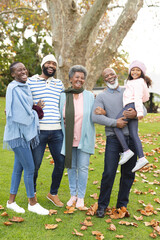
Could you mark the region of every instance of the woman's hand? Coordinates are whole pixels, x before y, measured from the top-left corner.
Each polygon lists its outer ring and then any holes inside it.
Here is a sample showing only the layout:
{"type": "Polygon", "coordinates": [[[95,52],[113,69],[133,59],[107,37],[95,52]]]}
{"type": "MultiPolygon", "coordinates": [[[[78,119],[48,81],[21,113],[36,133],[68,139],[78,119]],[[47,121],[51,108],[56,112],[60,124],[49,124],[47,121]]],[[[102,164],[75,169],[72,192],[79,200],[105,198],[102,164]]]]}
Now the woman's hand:
{"type": "Polygon", "coordinates": [[[42,108],[44,108],[45,104],[43,100],[39,100],[37,103],[37,107],[38,106],[42,108]]]}
{"type": "Polygon", "coordinates": [[[97,107],[94,112],[96,115],[106,115],[106,111],[102,108],[101,107],[97,107]]]}

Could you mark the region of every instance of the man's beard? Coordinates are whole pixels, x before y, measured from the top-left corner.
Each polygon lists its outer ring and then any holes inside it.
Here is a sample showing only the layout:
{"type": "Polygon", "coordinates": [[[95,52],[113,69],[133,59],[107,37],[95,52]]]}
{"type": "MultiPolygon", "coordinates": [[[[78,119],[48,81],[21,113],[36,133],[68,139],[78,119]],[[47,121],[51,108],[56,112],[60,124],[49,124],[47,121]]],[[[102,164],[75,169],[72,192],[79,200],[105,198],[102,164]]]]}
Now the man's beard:
{"type": "Polygon", "coordinates": [[[49,69],[47,67],[43,66],[42,71],[43,69],[43,73],[48,77],[51,77],[55,75],[56,70],[54,68],[52,73],[48,73],[47,69],[49,69]]]}
{"type": "Polygon", "coordinates": [[[116,89],[118,87],[119,83],[118,82],[118,77],[117,79],[116,77],[115,82],[114,84],[110,84],[109,82],[105,82],[108,88],[112,89],[116,89]]]}

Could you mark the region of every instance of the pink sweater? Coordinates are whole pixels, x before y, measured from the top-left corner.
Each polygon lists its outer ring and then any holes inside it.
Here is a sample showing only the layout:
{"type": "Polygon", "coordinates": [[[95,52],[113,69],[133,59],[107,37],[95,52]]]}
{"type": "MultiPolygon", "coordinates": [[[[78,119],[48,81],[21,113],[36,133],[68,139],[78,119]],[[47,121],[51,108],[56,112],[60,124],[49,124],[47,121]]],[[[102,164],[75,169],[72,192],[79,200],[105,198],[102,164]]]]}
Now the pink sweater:
{"type": "Polygon", "coordinates": [[[143,102],[145,102],[149,100],[149,91],[146,83],[143,78],[139,78],[139,79],[132,80],[128,80],[126,86],[126,88],[123,94],[123,105],[125,106],[130,103],[135,103],[135,108],[137,112],[137,116],[143,116],[143,102]]]}
{"type": "MultiPolygon", "coordinates": [[[[80,141],[81,135],[82,124],[83,116],[83,93],[79,93],[81,94],[78,94],[78,98],[76,100],[73,96],[74,110],[74,115],[75,113],[74,122],[74,134],[73,143],[73,147],[78,147],[80,141]]],[[[65,123],[65,106],[64,104],[63,113],[63,117],[65,123]]]]}

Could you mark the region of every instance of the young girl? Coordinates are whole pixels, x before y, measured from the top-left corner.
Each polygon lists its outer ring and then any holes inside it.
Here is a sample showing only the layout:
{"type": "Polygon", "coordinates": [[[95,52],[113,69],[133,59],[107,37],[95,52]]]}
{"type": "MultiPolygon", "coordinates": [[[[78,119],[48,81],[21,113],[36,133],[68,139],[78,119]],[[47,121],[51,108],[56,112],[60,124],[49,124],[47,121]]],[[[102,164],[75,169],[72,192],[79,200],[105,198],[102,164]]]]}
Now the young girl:
{"type": "MultiPolygon", "coordinates": [[[[138,120],[141,120],[143,117],[143,102],[145,102],[149,100],[149,94],[148,87],[151,86],[151,80],[149,77],[145,76],[146,72],[146,68],[144,64],[142,62],[138,61],[133,61],[129,67],[129,73],[128,80],[126,86],[126,88],[123,95],[123,103],[125,107],[124,107],[118,115],[117,118],[119,118],[123,116],[123,111],[128,109],[131,108],[135,109],[137,112],[137,118],[139,119],[127,119],[128,123],[129,132],[134,142],[139,159],[136,163],[135,167],[132,169],[132,173],[133,172],[137,171],[143,167],[147,164],[148,164],[148,160],[144,157],[144,155],[141,142],[138,135],[138,120]]],[[[130,149],[129,149],[122,131],[120,128],[114,128],[115,133],[123,148],[123,152],[121,156],[121,159],[119,163],[121,165],[127,162],[134,154],[130,149]]]]}
{"type": "Polygon", "coordinates": [[[6,124],[4,134],[4,146],[6,145],[14,151],[15,158],[14,165],[11,182],[10,195],[9,199],[7,202],[7,208],[11,209],[19,213],[25,213],[25,210],[16,203],[15,200],[18,190],[21,178],[22,172],[24,169],[24,181],[28,199],[29,197],[28,210],[35,213],[43,215],[48,215],[49,211],[41,206],[35,199],[33,178],[34,174],[34,163],[30,146],[33,148],[39,144],[39,123],[38,116],[36,111],[32,109],[33,103],[32,96],[28,84],[26,83],[28,75],[27,70],[22,62],[16,62],[10,65],[10,72],[14,80],[8,85],[6,95],[6,124]]]}

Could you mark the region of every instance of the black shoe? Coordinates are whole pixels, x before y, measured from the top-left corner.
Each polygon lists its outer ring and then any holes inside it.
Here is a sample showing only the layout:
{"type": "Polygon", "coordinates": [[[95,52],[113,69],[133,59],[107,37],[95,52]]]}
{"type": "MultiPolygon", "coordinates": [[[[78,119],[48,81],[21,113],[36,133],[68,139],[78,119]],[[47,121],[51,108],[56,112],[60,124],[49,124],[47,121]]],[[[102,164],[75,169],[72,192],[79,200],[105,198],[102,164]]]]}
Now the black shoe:
{"type": "Polygon", "coordinates": [[[97,217],[102,218],[104,217],[105,213],[105,209],[101,208],[97,210],[96,215],[97,217]]]}

